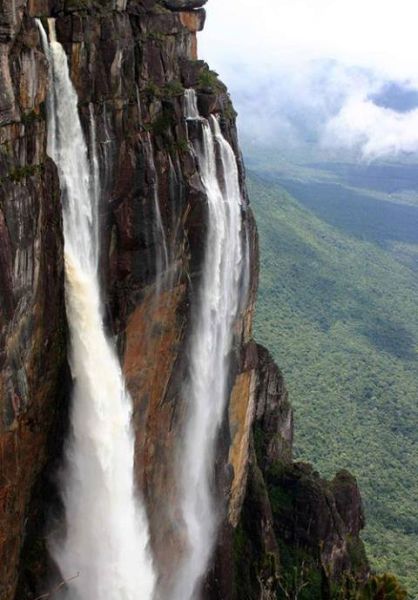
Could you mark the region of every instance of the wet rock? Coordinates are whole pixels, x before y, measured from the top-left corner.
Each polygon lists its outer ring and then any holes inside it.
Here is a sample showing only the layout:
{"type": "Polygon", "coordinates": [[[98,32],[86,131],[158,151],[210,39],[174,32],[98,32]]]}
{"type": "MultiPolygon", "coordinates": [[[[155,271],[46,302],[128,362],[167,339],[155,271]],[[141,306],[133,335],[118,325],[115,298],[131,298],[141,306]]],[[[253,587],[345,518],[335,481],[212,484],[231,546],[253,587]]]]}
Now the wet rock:
{"type": "Polygon", "coordinates": [[[66,323],[64,302],[63,247],[59,182],[55,166],[46,154],[46,125],[44,117],[44,105],[47,83],[46,61],[39,47],[39,37],[35,22],[23,16],[23,2],[6,2],[0,10],[0,22],[9,24],[8,34],[0,38],[0,60],[2,65],[0,79],[0,242],[1,285],[0,298],[0,581],[0,598],[13,599],[19,575],[19,559],[24,539],[29,539],[36,513],[30,508],[36,495],[42,497],[37,485],[47,464],[58,454],[61,441],[53,437],[66,412],[62,390],[66,372],[66,323]]]}

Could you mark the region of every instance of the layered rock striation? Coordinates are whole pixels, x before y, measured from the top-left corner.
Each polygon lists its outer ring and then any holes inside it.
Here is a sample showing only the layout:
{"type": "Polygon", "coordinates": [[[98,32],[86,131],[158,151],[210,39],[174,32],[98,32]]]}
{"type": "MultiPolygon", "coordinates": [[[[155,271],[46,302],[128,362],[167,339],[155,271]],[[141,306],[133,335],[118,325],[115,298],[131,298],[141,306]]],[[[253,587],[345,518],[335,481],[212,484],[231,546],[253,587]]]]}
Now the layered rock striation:
{"type": "Polygon", "coordinates": [[[62,444],[62,432],[66,419],[66,326],[64,302],[60,190],[56,168],[45,152],[46,136],[44,104],[47,87],[47,64],[40,48],[36,25],[19,3],[4,2],[0,6],[0,45],[1,59],[0,84],[0,411],[0,598],[14,598],[20,566],[20,555],[24,542],[42,519],[36,499],[48,482],[42,479],[45,467],[52,464],[62,444]]]}
{"type": "Polygon", "coordinates": [[[0,259],[1,263],[0,350],[0,597],[5,600],[33,599],[48,590],[46,539],[59,506],[54,483],[68,421],[67,409],[70,387],[67,364],[60,193],[56,167],[46,154],[45,100],[49,74],[34,18],[55,18],[57,35],[67,54],[86,138],[91,148],[93,123],[99,156],[102,197],[100,209],[101,273],[106,305],[106,323],[116,342],[134,407],[137,479],[148,509],[152,545],[163,597],[169,598],[170,583],[182,552],[183,534],[178,512],[177,460],[187,409],[182,383],[186,371],[194,301],[201,274],[207,218],[205,196],[184,115],[184,89],[195,88],[201,115],[219,114],[222,131],[237,156],[244,206],[242,213],[251,265],[247,296],[235,326],[230,381],[230,399],[219,438],[215,471],[222,522],[217,550],[205,582],[204,597],[222,599],[290,597],[299,588],[311,591],[310,598],[332,598],[335,591],[366,583],[369,571],[359,534],[363,521],[360,497],[354,479],[344,471],[327,483],[307,465],[292,462],[293,418],[283,380],[267,351],[252,340],[252,323],[258,280],[257,232],[246,194],[244,170],[238,145],[234,111],[226,89],[206,64],[197,58],[196,34],[205,25],[204,0],[4,0],[0,5],[0,259]]]}

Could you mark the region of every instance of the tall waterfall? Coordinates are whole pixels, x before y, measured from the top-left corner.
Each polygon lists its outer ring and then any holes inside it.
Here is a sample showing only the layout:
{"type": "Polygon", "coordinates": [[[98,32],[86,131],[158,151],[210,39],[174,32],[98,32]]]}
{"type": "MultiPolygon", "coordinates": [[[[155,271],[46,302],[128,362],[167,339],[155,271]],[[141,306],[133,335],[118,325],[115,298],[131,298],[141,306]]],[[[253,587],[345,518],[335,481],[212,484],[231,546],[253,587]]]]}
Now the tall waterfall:
{"type": "Polygon", "coordinates": [[[189,380],[185,390],[185,396],[190,404],[182,461],[182,511],[187,531],[188,546],[183,563],[179,571],[174,596],[175,600],[199,599],[201,582],[214,548],[219,517],[214,492],[214,476],[215,444],[225,412],[228,390],[229,360],[233,335],[233,328],[240,305],[240,291],[244,273],[244,256],[241,208],[242,204],[236,159],[231,147],[222,135],[217,119],[212,116],[209,121],[199,116],[194,90],[187,90],[185,98],[185,115],[187,120],[197,121],[201,130],[199,139],[194,145],[202,181],[206,192],[208,207],[208,229],[204,262],[190,351],[189,380]]]}
{"type": "Polygon", "coordinates": [[[94,114],[90,114],[93,158],[91,170],[77,108],[77,96],[70,80],[66,54],[55,38],[54,23],[50,21],[50,45],[39,21],[45,53],[49,59],[52,86],[48,100],[48,151],[58,167],[64,207],[63,211],[65,246],[66,304],[71,339],[71,369],[74,382],[71,416],[71,432],[66,451],[66,464],[62,478],[62,494],[66,515],[66,530],[64,539],[54,540],[51,550],[64,578],[70,580],[64,596],[73,600],[150,600],[154,587],[154,574],[147,548],[148,534],[145,513],[136,496],[134,482],[134,440],[131,424],[132,407],[116,354],[104,331],[98,275],[98,163],[96,149],[94,114]]]}

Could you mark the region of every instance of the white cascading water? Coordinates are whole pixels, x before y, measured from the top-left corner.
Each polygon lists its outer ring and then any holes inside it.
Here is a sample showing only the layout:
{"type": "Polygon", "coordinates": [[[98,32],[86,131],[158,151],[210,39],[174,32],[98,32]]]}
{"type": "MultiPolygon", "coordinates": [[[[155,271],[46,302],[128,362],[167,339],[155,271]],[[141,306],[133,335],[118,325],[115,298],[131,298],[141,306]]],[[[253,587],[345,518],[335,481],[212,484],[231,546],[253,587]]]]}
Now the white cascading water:
{"type": "Polygon", "coordinates": [[[62,494],[66,516],[65,538],[52,542],[51,552],[68,584],[63,596],[72,600],[148,600],[152,598],[155,578],[148,550],[148,533],[145,512],[136,496],[134,480],[134,438],[131,426],[132,407],[116,354],[104,331],[98,274],[98,164],[96,149],[94,114],[90,112],[93,160],[91,173],[77,107],[77,96],[70,79],[66,54],[55,38],[54,22],[50,22],[50,45],[40,22],[38,22],[46,55],[49,60],[52,84],[48,100],[48,151],[58,167],[63,200],[66,288],[66,305],[71,337],[71,367],[74,383],[71,416],[71,432],[66,451],[66,464],[62,479],[62,494]]]}
{"type": "Polygon", "coordinates": [[[155,250],[156,260],[156,293],[159,297],[163,283],[167,276],[167,271],[169,267],[169,254],[161,212],[159,204],[158,181],[158,176],[155,164],[154,153],[152,141],[150,134],[148,134],[144,149],[147,159],[147,163],[151,166],[154,180],[153,185],[154,214],[155,220],[155,231],[152,233],[157,245],[155,250]]]}
{"type": "Polygon", "coordinates": [[[214,548],[219,518],[214,493],[214,468],[216,439],[225,413],[228,392],[229,360],[233,337],[233,327],[239,310],[241,284],[244,277],[245,259],[243,240],[241,208],[242,204],[236,159],[232,149],[222,134],[217,119],[212,116],[209,121],[199,116],[194,90],[187,90],[185,97],[185,115],[187,120],[199,121],[202,136],[194,145],[201,177],[206,193],[208,205],[208,228],[204,261],[190,351],[189,381],[184,392],[190,406],[181,461],[182,512],[187,532],[188,544],[184,559],[176,578],[174,600],[194,600],[199,598],[201,584],[214,548]]]}

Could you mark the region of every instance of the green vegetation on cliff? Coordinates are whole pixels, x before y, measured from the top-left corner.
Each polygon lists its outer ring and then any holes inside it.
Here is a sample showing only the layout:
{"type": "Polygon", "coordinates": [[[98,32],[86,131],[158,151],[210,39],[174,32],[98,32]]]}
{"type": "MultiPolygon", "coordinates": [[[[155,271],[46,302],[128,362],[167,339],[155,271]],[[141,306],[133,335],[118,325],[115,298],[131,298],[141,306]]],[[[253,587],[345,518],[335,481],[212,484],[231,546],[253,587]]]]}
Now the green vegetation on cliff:
{"type": "Polygon", "coordinates": [[[378,243],[363,240],[323,221],[291,197],[281,188],[254,175],[249,181],[249,190],[259,227],[261,243],[261,278],[256,324],[256,337],[270,348],[284,374],[296,415],[296,457],[313,463],[327,478],[340,468],[346,468],[357,477],[365,500],[367,525],[364,535],[370,560],[377,571],[394,571],[414,596],[418,593],[418,579],[416,567],[418,563],[418,461],[416,425],[418,421],[418,282],[412,269],[398,261],[391,251],[378,243]]]}

